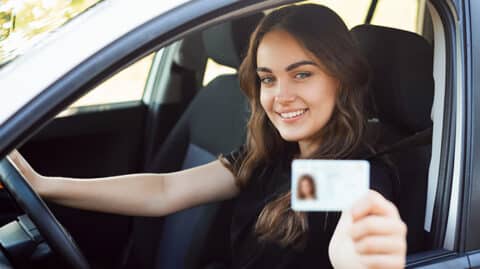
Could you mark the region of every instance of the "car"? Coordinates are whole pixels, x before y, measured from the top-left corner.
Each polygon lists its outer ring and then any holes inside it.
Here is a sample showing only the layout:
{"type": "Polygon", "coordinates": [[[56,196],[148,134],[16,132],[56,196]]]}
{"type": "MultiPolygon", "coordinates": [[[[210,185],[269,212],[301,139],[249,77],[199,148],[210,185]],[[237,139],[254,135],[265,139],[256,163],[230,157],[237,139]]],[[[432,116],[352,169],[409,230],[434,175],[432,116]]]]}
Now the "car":
{"type": "MultiPolygon", "coordinates": [[[[290,0],[100,1],[75,18],[8,56],[0,65],[0,200],[0,268],[228,268],[230,257],[228,236],[229,216],[234,200],[192,208],[164,217],[133,217],[86,211],[65,207],[42,200],[7,159],[8,153],[17,147],[37,171],[45,175],[89,178],[140,172],[167,172],[192,167],[212,160],[241,146],[245,139],[245,125],[249,112],[235,73],[245,49],[249,35],[265,12],[283,5],[303,2],[290,0]],[[141,77],[139,84],[118,79],[130,71],[141,77]],[[89,92],[103,95],[87,105],[82,104],[89,92]],[[116,96],[134,88],[139,90],[125,98],[116,96]]],[[[369,100],[370,108],[369,123],[374,137],[382,147],[381,153],[389,157],[398,168],[400,192],[397,203],[402,217],[409,229],[407,268],[475,268],[480,266],[480,157],[480,83],[480,0],[449,0],[371,1],[343,0],[339,1],[317,1],[335,9],[347,23],[372,68],[373,77],[369,100]],[[396,15],[400,23],[385,26],[380,18],[396,15]],[[411,18],[406,29],[399,29],[406,18],[411,18]],[[396,9],[389,12],[386,5],[390,2],[396,9]]],[[[11,35],[16,31],[9,28],[5,33],[11,35]]],[[[15,14],[17,28],[20,14],[15,14]]],[[[9,39],[1,37],[0,44],[9,39]]]]}

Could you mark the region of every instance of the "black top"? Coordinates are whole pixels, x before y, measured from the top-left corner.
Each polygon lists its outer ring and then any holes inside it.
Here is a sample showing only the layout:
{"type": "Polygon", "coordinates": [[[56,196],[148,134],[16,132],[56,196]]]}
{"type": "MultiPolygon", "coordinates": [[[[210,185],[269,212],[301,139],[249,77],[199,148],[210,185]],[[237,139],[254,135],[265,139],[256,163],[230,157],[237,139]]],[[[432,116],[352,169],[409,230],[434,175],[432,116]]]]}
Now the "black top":
{"type": "MultiPolygon", "coordinates": [[[[298,250],[288,247],[284,248],[274,242],[270,243],[258,242],[257,238],[253,231],[255,223],[263,207],[269,202],[284,194],[290,190],[290,161],[279,160],[275,166],[265,167],[253,173],[252,178],[236,198],[231,227],[232,268],[327,268],[331,267],[328,255],[328,246],[340,216],[340,212],[308,212],[309,227],[306,245],[304,249],[298,250]]],[[[370,163],[370,188],[380,193],[389,200],[393,201],[396,186],[393,171],[384,161],[378,158],[367,158],[368,154],[351,159],[367,159],[370,163]]],[[[242,162],[243,154],[242,148],[224,157],[236,168],[242,162]]]]}

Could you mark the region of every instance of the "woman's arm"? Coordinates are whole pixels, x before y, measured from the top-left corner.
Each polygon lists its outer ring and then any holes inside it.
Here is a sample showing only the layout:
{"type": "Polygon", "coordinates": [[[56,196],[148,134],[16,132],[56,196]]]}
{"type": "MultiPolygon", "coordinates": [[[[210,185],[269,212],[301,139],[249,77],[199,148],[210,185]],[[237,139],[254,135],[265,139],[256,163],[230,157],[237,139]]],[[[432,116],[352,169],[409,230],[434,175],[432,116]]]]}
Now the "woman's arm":
{"type": "Polygon", "coordinates": [[[202,166],[173,173],[157,174],[135,174],[93,179],[80,179],[43,176],[34,171],[28,163],[17,151],[13,151],[9,156],[19,170],[41,196],[56,203],[76,208],[128,215],[145,216],[163,216],[187,208],[206,203],[228,199],[235,196],[239,191],[234,181],[234,175],[217,160],[202,166]]]}

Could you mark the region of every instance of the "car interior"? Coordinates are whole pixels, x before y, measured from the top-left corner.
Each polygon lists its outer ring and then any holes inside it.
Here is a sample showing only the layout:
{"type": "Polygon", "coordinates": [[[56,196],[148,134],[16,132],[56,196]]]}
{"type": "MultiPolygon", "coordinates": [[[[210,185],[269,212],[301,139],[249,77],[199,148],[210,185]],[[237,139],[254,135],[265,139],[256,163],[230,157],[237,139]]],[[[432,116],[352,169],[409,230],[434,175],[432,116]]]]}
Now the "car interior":
{"type": "MultiPolygon", "coordinates": [[[[209,61],[237,70],[245,53],[250,33],[268,10],[220,22],[203,30],[192,32],[157,52],[150,68],[146,85],[150,87],[141,100],[75,109],[74,113],[54,118],[19,150],[40,174],[86,178],[145,172],[161,173],[177,171],[207,163],[238,148],[244,143],[249,112],[246,98],[241,91],[237,74],[218,73],[206,86],[202,83],[209,61]]],[[[436,249],[435,230],[431,229],[432,189],[436,189],[440,152],[434,149],[441,137],[444,92],[445,88],[442,58],[445,52],[441,42],[441,22],[433,4],[426,3],[421,17],[422,27],[418,33],[370,23],[368,19],[363,23],[352,28],[351,32],[371,67],[372,79],[367,101],[369,137],[381,154],[387,156],[397,169],[399,191],[396,202],[402,218],[408,225],[408,259],[413,259],[417,254],[436,249]]],[[[58,219],[73,236],[93,268],[228,268],[230,260],[229,243],[230,212],[235,200],[198,206],[163,217],[131,217],[73,209],[51,203],[47,204],[58,219]]],[[[11,201],[6,193],[0,190],[1,224],[7,223],[18,215],[18,209],[11,201]]]]}

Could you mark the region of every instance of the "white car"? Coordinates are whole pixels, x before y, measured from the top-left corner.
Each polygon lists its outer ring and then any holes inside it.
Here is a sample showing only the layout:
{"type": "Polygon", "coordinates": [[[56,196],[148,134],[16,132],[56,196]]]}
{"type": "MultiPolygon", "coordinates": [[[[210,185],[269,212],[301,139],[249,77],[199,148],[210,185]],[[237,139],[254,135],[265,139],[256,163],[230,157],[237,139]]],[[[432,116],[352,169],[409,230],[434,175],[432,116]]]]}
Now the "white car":
{"type": "MultiPolygon", "coordinates": [[[[3,186],[0,190],[0,268],[229,268],[229,230],[231,201],[197,207],[160,218],[140,218],[88,212],[45,203],[32,189],[5,156],[17,147],[41,174],[87,178],[139,172],[168,172],[203,164],[244,144],[248,110],[235,73],[243,55],[250,33],[263,14],[272,8],[301,1],[274,0],[110,1],[99,2],[69,22],[35,40],[35,44],[23,47],[0,62],[0,179],[3,186]],[[83,105],[81,97],[90,91],[102,95],[94,104],[83,105]],[[127,72],[133,72],[140,83],[131,81],[127,72]]],[[[480,0],[424,0],[394,1],[324,0],[318,1],[336,10],[347,23],[372,67],[374,77],[370,94],[372,108],[369,122],[385,152],[397,167],[400,177],[397,205],[408,228],[408,267],[457,268],[475,268],[480,266],[480,121],[480,0]]]]}

